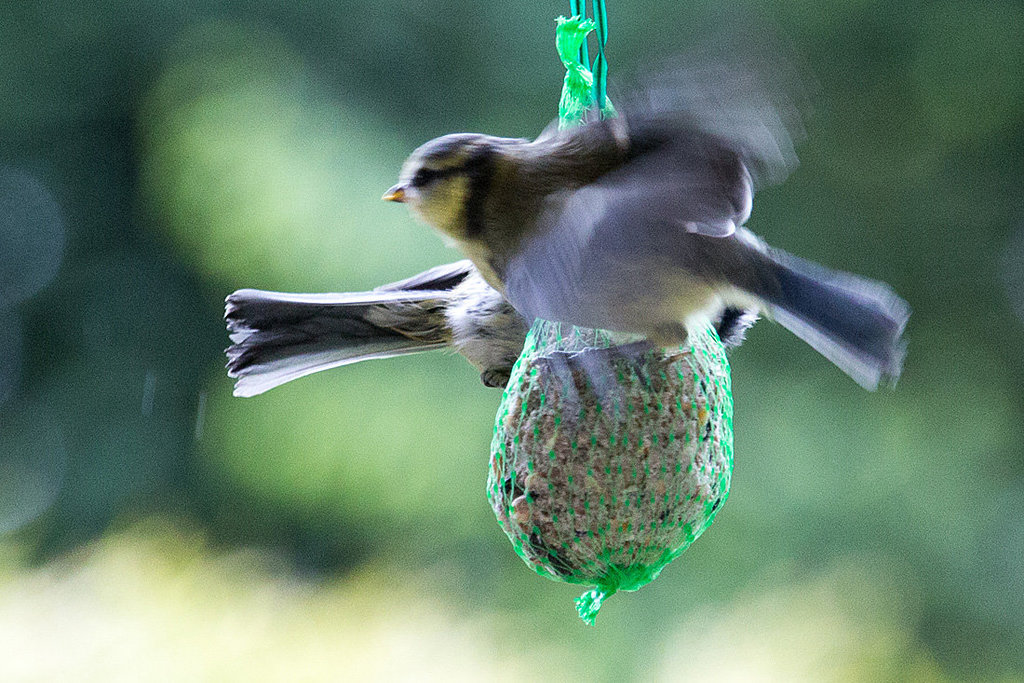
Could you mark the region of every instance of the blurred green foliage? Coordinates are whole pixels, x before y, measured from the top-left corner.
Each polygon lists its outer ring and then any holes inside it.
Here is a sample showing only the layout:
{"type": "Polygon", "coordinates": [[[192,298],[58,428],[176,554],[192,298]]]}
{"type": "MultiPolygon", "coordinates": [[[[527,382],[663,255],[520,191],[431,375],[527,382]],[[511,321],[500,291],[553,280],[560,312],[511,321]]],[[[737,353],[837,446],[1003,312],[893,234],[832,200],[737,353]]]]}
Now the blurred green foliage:
{"type": "MultiPolygon", "coordinates": [[[[710,531],[651,586],[608,603],[595,630],[576,624],[569,587],[543,581],[521,566],[492,517],[483,492],[493,413],[499,399],[462,360],[437,354],[370,363],[314,376],[252,400],[233,399],[222,366],[222,298],[237,287],[314,291],[365,289],[458,256],[400,210],[379,201],[409,150],[431,136],[460,129],[533,136],[555,115],[563,72],[553,48],[554,17],[567,9],[560,3],[270,2],[7,2],[0,28],[0,533],[0,633],[27,653],[61,647],[41,621],[48,608],[91,615],[75,627],[117,644],[114,659],[97,660],[87,647],[67,654],[64,670],[115,671],[134,643],[157,661],[169,657],[163,629],[188,634],[168,641],[199,653],[196,672],[242,675],[227,653],[271,652],[248,663],[271,679],[286,661],[319,662],[293,672],[325,677],[357,659],[367,676],[409,675],[382,662],[403,642],[441,650],[451,672],[553,671],[604,678],[764,673],[766,677],[852,680],[1024,677],[1024,251],[1021,180],[1024,167],[1024,7],[1012,2],[744,2],[727,13],[713,3],[609,2],[612,79],[724,32],[758,31],[757,14],[789,38],[817,82],[801,166],[784,185],[760,193],[750,225],[772,243],[809,258],[890,282],[913,306],[907,367],[895,393],[867,394],[782,329],[762,322],[733,356],[737,463],[729,502],[710,531]],[[89,628],[123,621],[126,612],[145,636],[89,628]],[[91,588],[96,576],[125,584],[123,594],[91,588]]],[[[11,677],[33,671],[28,654],[0,665],[11,677]]]]}

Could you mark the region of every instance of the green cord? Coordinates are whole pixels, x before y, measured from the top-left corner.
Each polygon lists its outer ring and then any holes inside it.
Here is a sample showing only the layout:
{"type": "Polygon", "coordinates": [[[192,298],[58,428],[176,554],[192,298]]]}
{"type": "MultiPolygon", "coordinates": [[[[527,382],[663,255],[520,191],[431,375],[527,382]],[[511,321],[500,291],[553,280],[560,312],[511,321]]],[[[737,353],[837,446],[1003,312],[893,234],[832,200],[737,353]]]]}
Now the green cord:
{"type": "Polygon", "coordinates": [[[593,71],[595,79],[595,101],[603,117],[614,116],[614,110],[607,98],[606,86],[608,66],[605,56],[605,46],[608,34],[605,4],[604,0],[593,0],[595,22],[597,26],[598,55],[594,63],[593,71]]]}
{"type": "MultiPolygon", "coordinates": [[[[579,17],[584,22],[587,18],[586,0],[570,0],[570,17],[579,17]]],[[[584,39],[580,47],[579,54],[579,60],[581,64],[589,67],[589,54],[587,41],[584,39]]]]}

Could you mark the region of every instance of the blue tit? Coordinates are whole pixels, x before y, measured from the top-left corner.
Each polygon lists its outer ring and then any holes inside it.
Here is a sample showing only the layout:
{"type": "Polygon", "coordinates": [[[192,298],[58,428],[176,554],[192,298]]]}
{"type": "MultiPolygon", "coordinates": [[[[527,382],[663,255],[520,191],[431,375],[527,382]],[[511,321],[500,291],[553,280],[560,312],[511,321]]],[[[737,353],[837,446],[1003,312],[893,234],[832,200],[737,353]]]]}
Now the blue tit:
{"type": "Polygon", "coordinates": [[[642,335],[649,345],[668,346],[732,311],[753,311],[774,319],[813,347],[868,390],[899,377],[906,349],[902,336],[910,306],[883,283],[826,268],[771,247],[744,226],[751,213],[754,189],[779,181],[796,165],[791,134],[795,118],[779,97],[752,75],[725,69],[703,69],[696,78],[682,69],[617,103],[618,118],[592,120],[563,131],[551,126],[535,140],[503,138],[480,134],[450,134],[427,142],[413,152],[401,169],[399,182],[384,194],[386,200],[403,203],[472,261],[485,280],[525,317],[642,335]]]}

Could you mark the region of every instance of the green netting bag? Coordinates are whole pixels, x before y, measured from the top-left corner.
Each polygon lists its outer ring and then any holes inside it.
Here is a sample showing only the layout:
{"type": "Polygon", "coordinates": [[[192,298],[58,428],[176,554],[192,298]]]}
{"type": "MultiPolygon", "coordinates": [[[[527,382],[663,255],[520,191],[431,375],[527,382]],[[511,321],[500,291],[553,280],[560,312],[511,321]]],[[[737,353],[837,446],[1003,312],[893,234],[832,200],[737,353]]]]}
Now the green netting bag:
{"type": "Polygon", "coordinates": [[[538,320],[533,326],[504,393],[494,429],[487,494],[498,520],[520,557],[539,574],[555,580],[596,586],[576,601],[581,618],[592,624],[603,600],[619,590],[636,590],[652,580],[708,527],[727,496],[733,464],[732,435],[732,403],[728,362],[722,344],[711,327],[682,346],[637,354],[608,352],[617,342],[613,334],[538,320]],[[588,354],[602,367],[596,377],[588,354]]]}
{"type": "MultiPolygon", "coordinates": [[[[539,320],[532,326],[505,390],[494,427],[487,495],[499,522],[521,558],[538,573],[551,579],[596,586],[575,601],[582,620],[592,625],[604,599],[618,591],[636,590],[655,578],[708,527],[727,496],[733,467],[732,401],[728,363],[723,346],[712,328],[692,337],[681,347],[642,352],[626,351],[636,338],[539,320]]],[[[603,117],[616,115],[605,91],[607,25],[603,0],[594,0],[596,22],[586,18],[583,3],[571,0],[572,18],[559,18],[555,44],[567,70],[559,109],[561,127],[579,124],[595,107],[603,117]],[[586,54],[586,34],[597,29],[599,51],[593,77],[586,54]]]]}

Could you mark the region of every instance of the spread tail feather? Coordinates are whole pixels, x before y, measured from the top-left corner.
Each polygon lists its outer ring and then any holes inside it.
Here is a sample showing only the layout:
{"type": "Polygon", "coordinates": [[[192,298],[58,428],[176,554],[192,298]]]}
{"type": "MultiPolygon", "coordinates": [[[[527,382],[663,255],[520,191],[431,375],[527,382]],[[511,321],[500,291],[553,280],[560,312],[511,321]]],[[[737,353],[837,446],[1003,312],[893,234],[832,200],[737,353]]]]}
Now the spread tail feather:
{"type": "Polygon", "coordinates": [[[901,373],[906,347],[902,335],[910,314],[910,306],[885,284],[845,273],[834,271],[779,250],[769,249],[766,254],[777,286],[766,298],[770,315],[836,365],[867,390],[875,390],[883,380],[894,383],[901,373]]]}
{"type": "Polygon", "coordinates": [[[450,340],[444,324],[445,292],[425,290],[378,291],[336,294],[292,294],[244,289],[227,296],[225,318],[233,344],[226,350],[228,375],[237,379],[234,391],[235,396],[254,396],[287,382],[312,373],[364,360],[410,354],[446,346],[450,340]]]}

